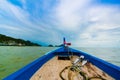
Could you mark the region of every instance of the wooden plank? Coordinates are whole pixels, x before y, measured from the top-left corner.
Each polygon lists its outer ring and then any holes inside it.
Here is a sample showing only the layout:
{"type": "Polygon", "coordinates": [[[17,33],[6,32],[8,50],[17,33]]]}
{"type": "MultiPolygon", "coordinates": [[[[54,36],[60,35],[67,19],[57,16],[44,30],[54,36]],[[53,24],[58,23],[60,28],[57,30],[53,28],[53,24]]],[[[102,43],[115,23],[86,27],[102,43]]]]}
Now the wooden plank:
{"type": "MultiPolygon", "coordinates": [[[[32,76],[30,80],[61,80],[60,76],[59,75],[60,73],[65,67],[70,66],[72,65],[70,60],[58,60],[57,56],[53,58],[46,63],[32,76]]],[[[95,66],[88,62],[85,66],[81,67],[82,72],[84,72],[87,78],[98,77],[102,77],[103,79],[110,80],[114,80],[114,79],[101,70],[99,69],[95,66]]],[[[67,70],[63,71],[62,75],[65,79],[66,80],[82,80],[83,78],[84,77],[80,75],[79,72],[72,71],[69,69],[65,69],[67,70]]],[[[72,62],[73,61],[75,60],[77,56],[75,56],[72,58],[72,62]]],[[[95,80],[97,80],[96,78],[95,80]]]]}

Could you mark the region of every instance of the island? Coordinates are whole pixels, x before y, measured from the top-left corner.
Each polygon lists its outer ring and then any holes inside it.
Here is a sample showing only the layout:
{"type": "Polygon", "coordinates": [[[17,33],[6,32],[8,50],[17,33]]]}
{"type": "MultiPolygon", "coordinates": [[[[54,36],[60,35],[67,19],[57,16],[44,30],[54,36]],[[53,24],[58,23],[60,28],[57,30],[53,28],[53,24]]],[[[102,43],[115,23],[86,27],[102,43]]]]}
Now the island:
{"type": "Polygon", "coordinates": [[[1,34],[0,35],[0,46],[42,46],[40,44],[34,43],[28,40],[27,41],[22,39],[18,39],[8,36],[1,34]]]}

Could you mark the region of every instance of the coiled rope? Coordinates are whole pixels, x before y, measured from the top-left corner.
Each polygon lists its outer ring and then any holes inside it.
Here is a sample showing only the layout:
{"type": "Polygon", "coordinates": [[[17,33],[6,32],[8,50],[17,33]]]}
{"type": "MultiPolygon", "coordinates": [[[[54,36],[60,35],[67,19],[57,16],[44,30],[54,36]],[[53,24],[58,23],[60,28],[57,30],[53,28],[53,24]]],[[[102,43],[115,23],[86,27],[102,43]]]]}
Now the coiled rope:
{"type": "MultiPolygon", "coordinates": [[[[76,73],[78,73],[79,71],[79,73],[83,78],[83,80],[94,80],[94,79],[107,80],[101,77],[102,76],[96,77],[87,77],[85,72],[79,70],[78,72],[78,69],[74,69],[78,67],[76,67],[74,68],[70,66],[68,66],[64,68],[59,74],[59,75],[62,80],[66,80],[62,75],[63,72],[68,69],[75,72],[76,73]],[[76,70],[77,70],[77,71],[76,72],[76,70]]],[[[69,77],[69,74],[68,75],[69,77]]],[[[69,78],[68,77],[68,79],[69,79],[69,78]]]]}
{"type": "Polygon", "coordinates": [[[69,66],[65,67],[59,74],[60,78],[63,80],[65,80],[62,75],[62,73],[67,69],[71,67],[69,66]]]}

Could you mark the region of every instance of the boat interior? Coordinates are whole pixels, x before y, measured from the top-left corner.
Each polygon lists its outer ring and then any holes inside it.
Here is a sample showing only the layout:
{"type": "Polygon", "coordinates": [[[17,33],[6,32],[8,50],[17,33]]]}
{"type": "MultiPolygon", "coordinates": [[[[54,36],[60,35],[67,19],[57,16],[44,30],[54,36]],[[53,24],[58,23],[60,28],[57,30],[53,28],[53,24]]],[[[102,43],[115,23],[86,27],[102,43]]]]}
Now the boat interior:
{"type": "Polygon", "coordinates": [[[80,55],[82,56],[73,55],[67,56],[69,55],[57,55],[51,59],[44,64],[30,79],[31,80],[114,80],[114,79],[103,71],[98,68],[94,65],[84,58],[84,56],[80,55]]]}

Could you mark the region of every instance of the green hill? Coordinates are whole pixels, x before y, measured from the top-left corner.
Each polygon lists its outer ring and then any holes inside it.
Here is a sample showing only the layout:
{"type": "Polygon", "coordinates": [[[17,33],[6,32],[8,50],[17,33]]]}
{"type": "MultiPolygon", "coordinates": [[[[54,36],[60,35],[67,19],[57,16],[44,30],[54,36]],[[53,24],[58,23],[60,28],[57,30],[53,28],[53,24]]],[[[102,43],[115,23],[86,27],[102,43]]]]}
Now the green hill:
{"type": "Polygon", "coordinates": [[[14,38],[1,34],[0,35],[0,46],[42,46],[36,43],[33,43],[33,42],[26,40],[28,41],[26,41],[22,39],[18,39],[14,38]]]}

